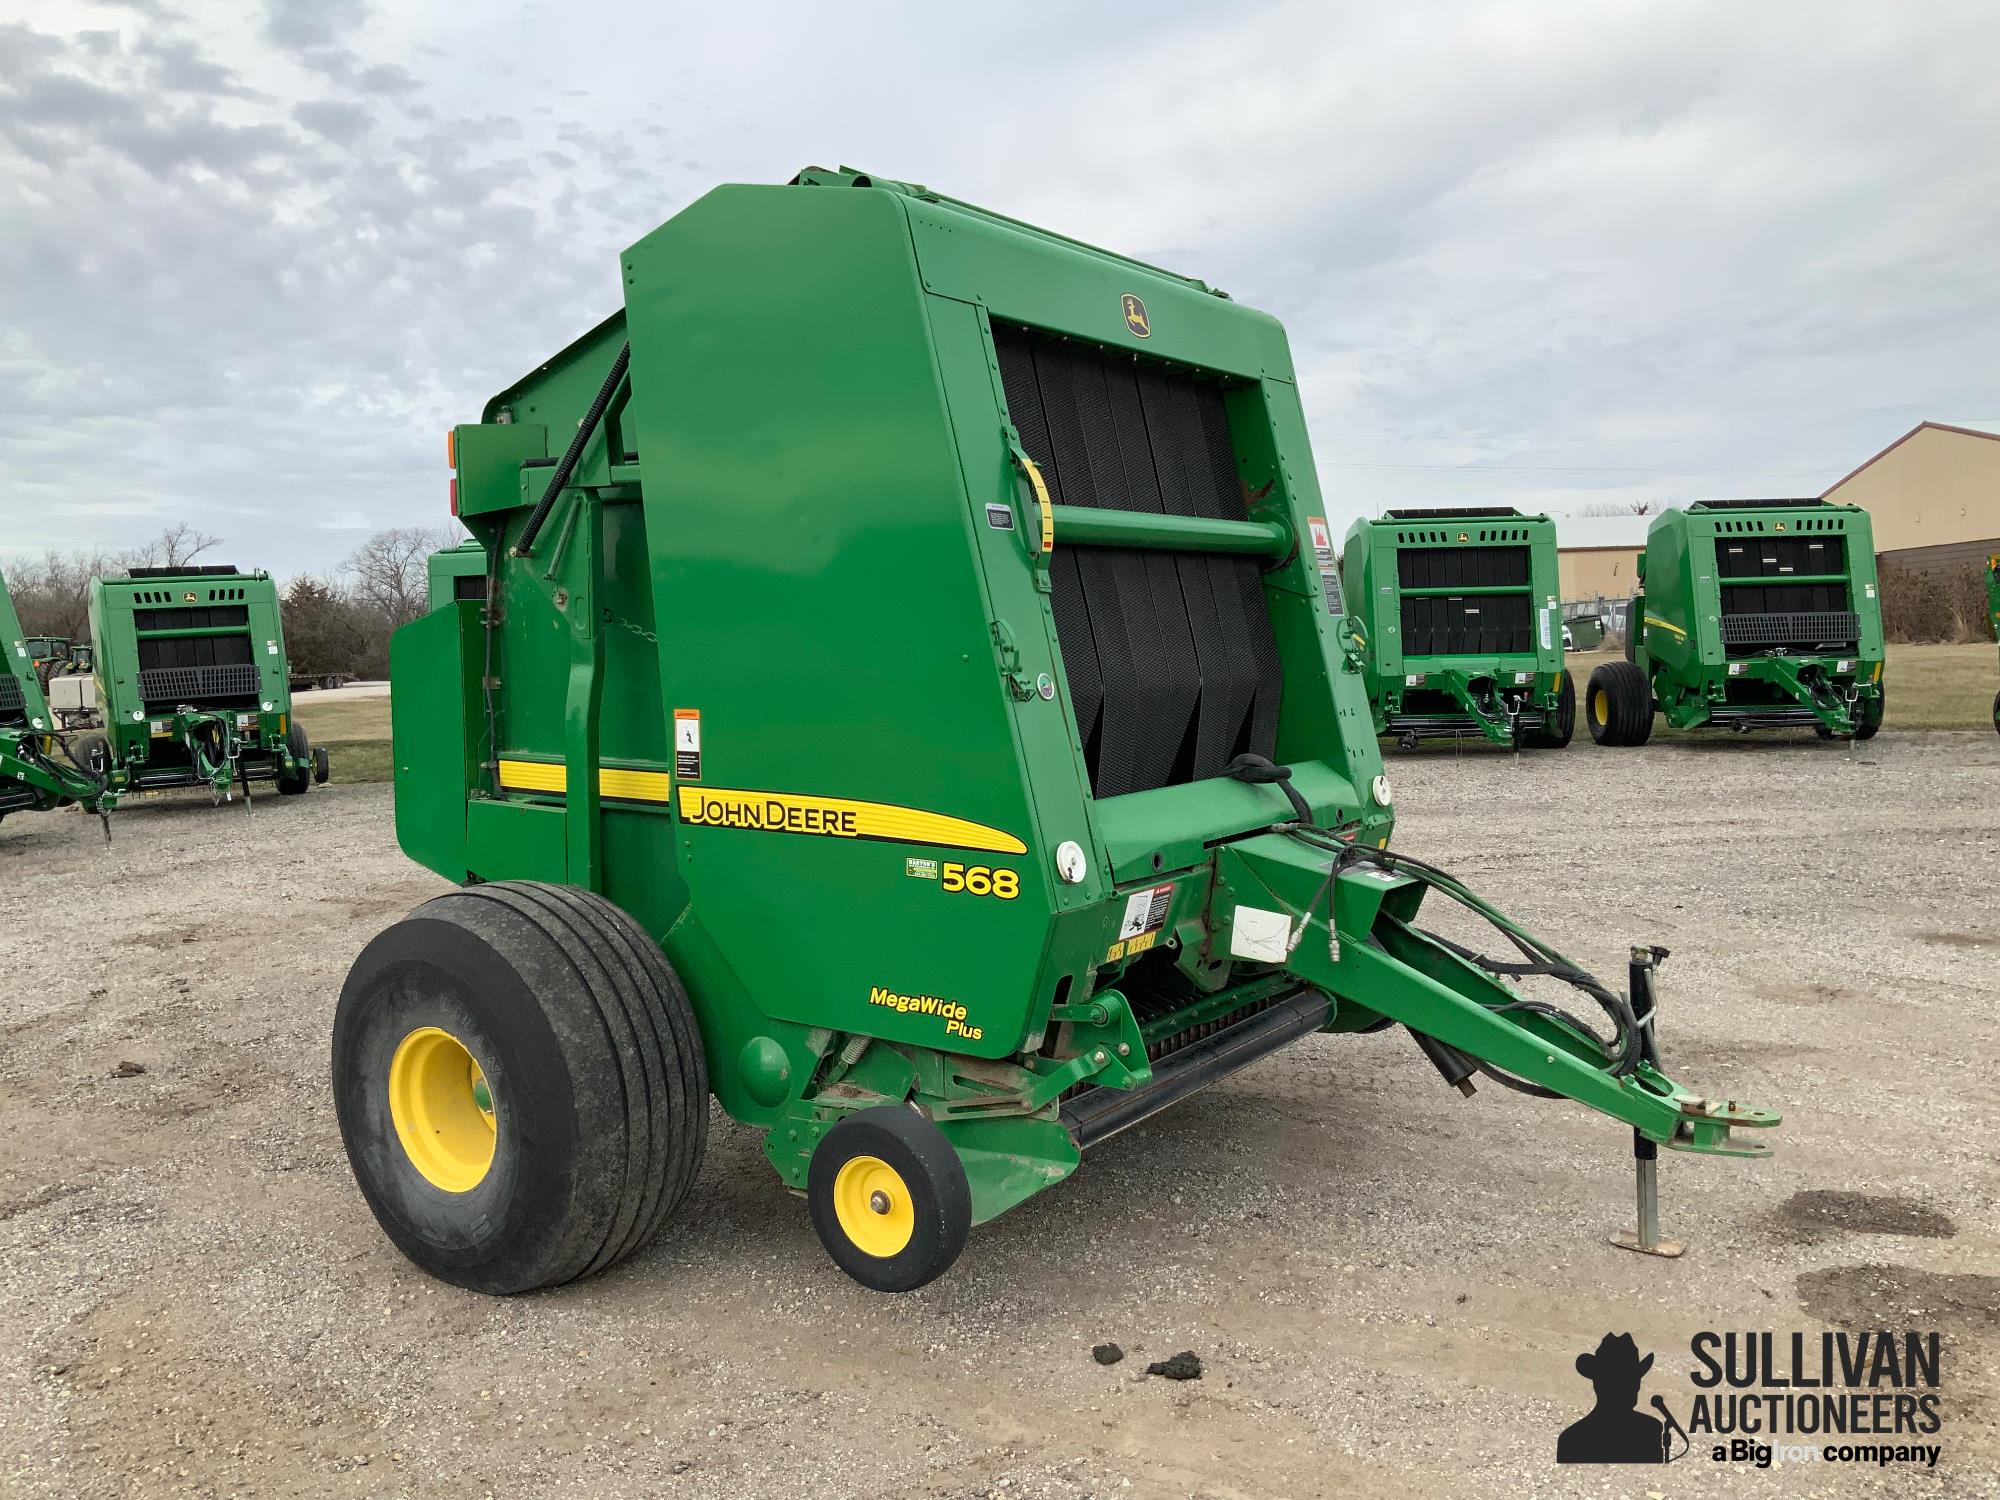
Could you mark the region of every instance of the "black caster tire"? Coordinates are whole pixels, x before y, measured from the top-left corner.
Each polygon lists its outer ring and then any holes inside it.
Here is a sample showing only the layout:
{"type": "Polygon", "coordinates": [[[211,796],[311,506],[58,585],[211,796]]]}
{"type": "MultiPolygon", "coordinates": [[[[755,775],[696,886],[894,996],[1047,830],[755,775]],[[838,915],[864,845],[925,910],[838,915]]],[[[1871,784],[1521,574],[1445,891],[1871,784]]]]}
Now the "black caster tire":
{"type": "Polygon", "coordinates": [[[928,1284],[952,1266],[966,1244],[971,1224],[971,1199],[966,1174],[956,1151],[934,1123],[902,1106],[879,1106],[849,1115],[828,1132],[814,1151],[808,1171],[807,1199],[814,1228],[832,1259],[857,1282],[879,1292],[908,1292],[928,1284]]]}

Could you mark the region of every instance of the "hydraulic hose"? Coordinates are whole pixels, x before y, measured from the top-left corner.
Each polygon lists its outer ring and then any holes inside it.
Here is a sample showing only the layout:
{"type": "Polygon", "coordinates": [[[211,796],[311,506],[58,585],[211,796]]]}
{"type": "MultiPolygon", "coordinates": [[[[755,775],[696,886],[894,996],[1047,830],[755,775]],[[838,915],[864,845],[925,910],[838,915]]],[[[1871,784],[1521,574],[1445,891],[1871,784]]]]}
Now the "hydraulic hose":
{"type": "MultiPolygon", "coordinates": [[[[1445,871],[1413,857],[1343,841],[1331,831],[1308,824],[1279,825],[1280,830],[1314,848],[1336,855],[1328,880],[1348,863],[1371,863],[1388,870],[1416,873],[1429,885],[1480,916],[1502,933],[1527,961],[1519,963],[1496,961],[1427,929],[1417,929],[1425,938],[1495,977],[1547,976],[1583,991],[1597,1003],[1614,1025],[1610,1039],[1570,1012],[1549,1003],[1523,997],[1489,1009],[1497,1013],[1521,1010],[1563,1022],[1599,1047],[1613,1077],[1625,1077],[1636,1071],[1645,1058],[1645,1035],[1628,1001],[1545,944],[1520,931],[1498,911],[1445,871]]],[[[1479,1071],[1506,1087],[1542,1098],[1559,1095],[1480,1061],[1479,1071]]]]}
{"type": "Polygon", "coordinates": [[[628,340],[620,348],[607,375],[554,471],[548,484],[511,550],[513,557],[531,556],[532,547],[557,497],[569,481],[590,438],[601,421],[629,366],[630,345],[628,340]]]}

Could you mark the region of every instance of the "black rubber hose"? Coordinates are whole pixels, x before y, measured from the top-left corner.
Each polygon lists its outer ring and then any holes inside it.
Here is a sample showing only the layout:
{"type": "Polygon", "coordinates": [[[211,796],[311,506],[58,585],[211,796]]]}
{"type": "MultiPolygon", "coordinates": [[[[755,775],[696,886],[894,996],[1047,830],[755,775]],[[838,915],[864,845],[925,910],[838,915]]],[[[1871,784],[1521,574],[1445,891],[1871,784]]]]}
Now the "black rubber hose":
{"type": "Polygon", "coordinates": [[[541,498],[525,524],[512,549],[512,556],[523,557],[530,555],[532,547],[559,493],[568,483],[587,443],[600,422],[629,366],[630,346],[628,340],[621,347],[604,382],[601,386],[556,468],[541,498]]]}
{"type": "Polygon", "coordinates": [[[1287,766],[1279,766],[1266,757],[1246,752],[1234,758],[1224,772],[1227,776],[1249,784],[1275,784],[1287,798],[1300,824],[1310,826],[1312,822],[1312,809],[1306,800],[1291,784],[1292,770],[1287,766]]]}

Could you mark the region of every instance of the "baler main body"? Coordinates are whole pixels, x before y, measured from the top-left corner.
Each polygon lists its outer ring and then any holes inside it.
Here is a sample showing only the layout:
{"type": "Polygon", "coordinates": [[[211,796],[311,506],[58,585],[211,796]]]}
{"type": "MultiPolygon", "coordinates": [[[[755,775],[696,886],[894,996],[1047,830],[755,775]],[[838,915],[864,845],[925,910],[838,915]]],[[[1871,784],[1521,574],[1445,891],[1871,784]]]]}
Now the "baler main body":
{"type": "MultiPolygon", "coordinates": [[[[1563,1023],[1511,1008],[1512,987],[1414,927],[1427,878],[1387,863],[1392,817],[1357,647],[1345,638],[1331,552],[1298,543],[1326,530],[1288,348],[1279,325],[1200,284],[901,183],[812,169],[789,187],[719,187],[631,248],[622,260],[626,307],[489,403],[452,441],[457,513],[495,569],[493,598],[452,595],[396,636],[392,658],[397,832],[409,855],[476,892],[502,880],[597,892],[658,942],[690,998],[711,1088],[731,1115],[766,1130],[766,1152],[786,1184],[806,1188],[816,1150],[844,1120],[914,1110],[957,1154],[978,1223],[1068,1175],[1093,1143],[1306,1033],[1409,1026],[1612,1113],[1654,1140],[1695,1151],[1753,1152],[1730,1129],[1775,1117],[1686,1095],[1649,1062],[1608,1063],[1600,1047],[1563,1023]]],[[[387,1086],[335,1066],[351,1153],[378,1212],[406,1247],[426,1233],[381,1206],[401,1194],[364,1122],[387,1086]]],[[[386,969],[364,954],[343,1009],[407,1002],[416,949],[386,969]]],[[[483,1116],[505,1141],[510,1082],[469,1044],[483,1116]]]]}
{"type": "Polygon", "coordinates": [[[204,566],[181,569],[133,569],[128,577],[95,581],[90,600],[98,705],[108,752],[107,807],[132,791],[206,785],[220,795],[255,780],[275,779],[283,790],[300,791],[325,776],[323,757],[316,758],[292,719],[289,665],[283,641],[277,586],[266,573],[204,566]]]}
{"type": "Polygon", "coordinates": [[[1382,518],[1357,520],[1348,532],[1341,560],[1349,611],[1360,621],[1365,638],[1367,687],[1376,733],[1412,742],[1429,737],[1481,737],[1496,743],[1556,748],[1568,742],[1574,711],[1574,690],[1565,677],[1554,524],[1545,516],[1526,516],[1507,508],[1389,510],[1382,518]]]}
{"type": "MultiPolygon", "coordinates": [[[[1811,727],[1842,738],[1871,736],[1882,720],[1884,651],[1876,567],[1869,516],[1860,508],[1807,500],[1703,502],[1661,513],[1651,524],[1632,618],[1641,624],[1631,654],[1667,723],[1677,729],[1811,727]]],[[[1612,706],[1593,690],[1589,708],[1594,733],[1612,706]]]]}
{"type": "Polygon", "coordinates": [[[0,670],[0,817],[11,811],[52,809],[84,798],[96,791],[98,783],[90,768],[71,760],[48,704],[34,653],[35,638],[26,637],[4,579],[0,577],[0,648],[6,659],[0,670]]]}

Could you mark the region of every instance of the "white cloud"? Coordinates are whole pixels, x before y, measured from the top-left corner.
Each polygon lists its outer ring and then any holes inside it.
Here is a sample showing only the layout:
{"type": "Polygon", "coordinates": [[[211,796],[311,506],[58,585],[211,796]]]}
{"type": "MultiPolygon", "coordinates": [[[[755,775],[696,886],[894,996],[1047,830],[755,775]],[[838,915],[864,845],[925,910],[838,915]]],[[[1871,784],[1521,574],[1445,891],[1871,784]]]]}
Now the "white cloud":
{"type": "Polygon", "coordinates": [[[1989,85],[2000,15],[1985,3],[1671,6],[1568,0],[1513,6],[1023,4],[1006,13],[886,2],[848,8],[838,29],[801,3],[696,11],[577,2],[514,15],[443,4],[305,0],[168,9],[50,0],[0,34],[0,552],[68,544],[82,514],[116,546],[183,517],[227,536],[234,560],[293,572],[337,563],[341,532],[443,519],[440,433],[616,303],[618,251],[716,180],[781,180],[804,162],[855,161],[1202,277],[1286,320],[1332,513],[1479,499],[1550,508],[1621,496],[1811,492],[1923,417],[2000,407],[1989,253],[2000,225],[2000,92],[1989,85]]]}

